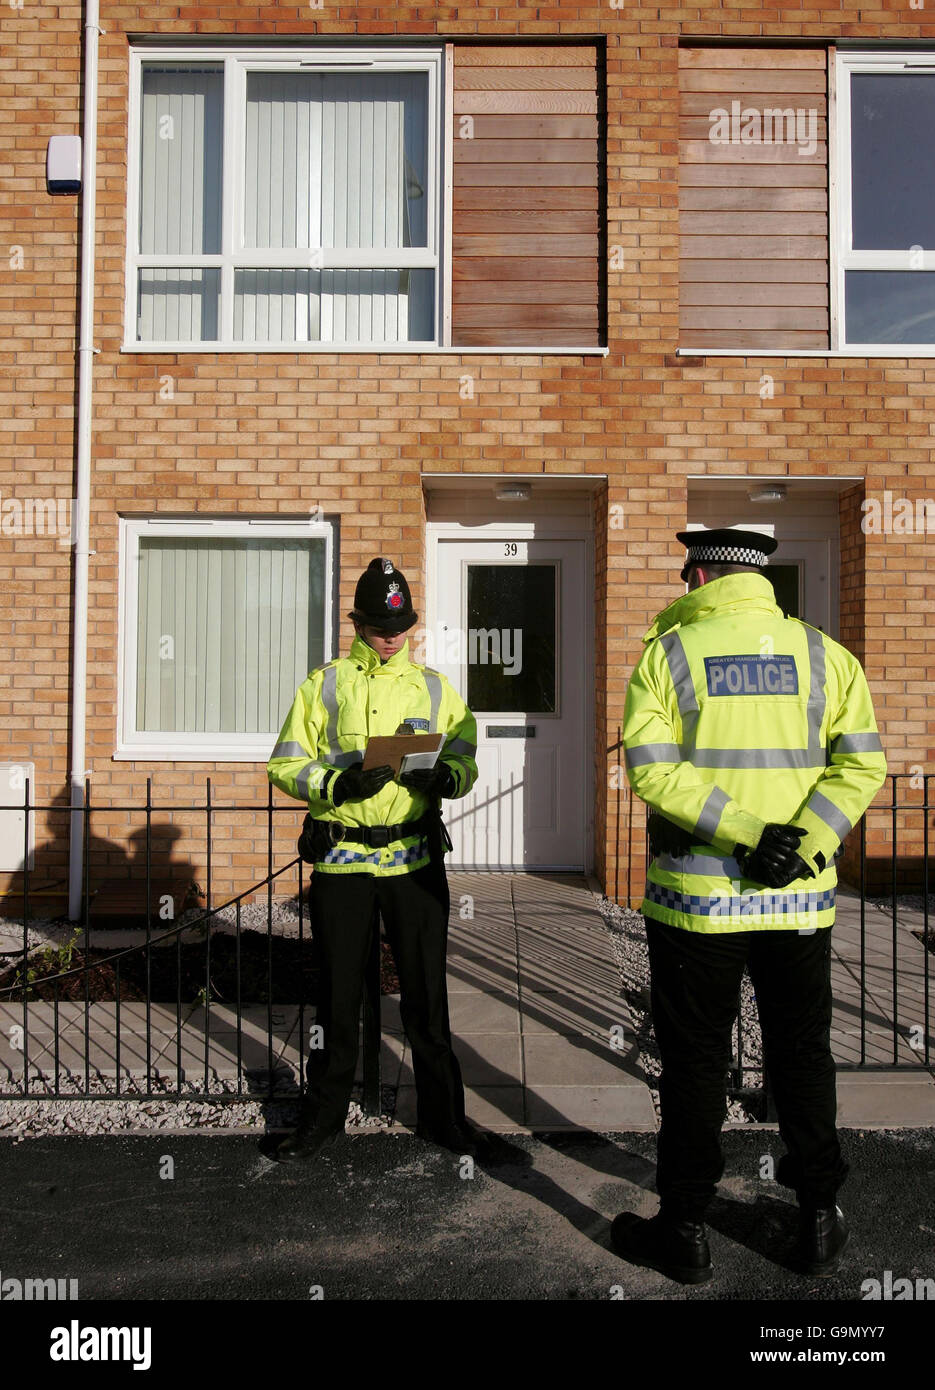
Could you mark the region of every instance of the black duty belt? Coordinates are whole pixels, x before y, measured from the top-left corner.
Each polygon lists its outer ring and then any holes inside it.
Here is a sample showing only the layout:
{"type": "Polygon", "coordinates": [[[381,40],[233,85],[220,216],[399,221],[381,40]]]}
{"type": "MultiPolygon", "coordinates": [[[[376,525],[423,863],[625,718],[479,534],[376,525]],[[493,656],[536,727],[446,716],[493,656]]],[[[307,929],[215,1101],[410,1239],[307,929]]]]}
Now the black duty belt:
{"type": "Polygon", "coordinates": [[[326,827],[325,831],[334,845],[346,840],[362,843],[372,848],[386,847],[391,841],[427,831],[438,821],[437,815],[427,813],[419,819],[390,825],[355,828],[345,826],[336,821],[314,820],[316,825],[326,827]]]}

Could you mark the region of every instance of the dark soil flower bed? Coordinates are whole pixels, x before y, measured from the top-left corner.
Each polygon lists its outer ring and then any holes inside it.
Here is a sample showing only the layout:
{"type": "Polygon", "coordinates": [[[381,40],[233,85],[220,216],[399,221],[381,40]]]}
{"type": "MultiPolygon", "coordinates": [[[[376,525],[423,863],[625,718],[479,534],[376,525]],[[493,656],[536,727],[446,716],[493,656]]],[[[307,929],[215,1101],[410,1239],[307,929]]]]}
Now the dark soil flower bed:
{"type": "MultiPolygon", "coordinates": [[[[120,1002],[145,1001],[147,994],[147,952],[139,947],[113,960],[114,952],[106,949],[74,950],[63,979],[54,979],[65,967],[33,955],[27,966],[36,973],[26,990],[28,999],[103,1002],[117,999],[118,984],[120,1002]]],[[[237,938],[219,932],[210,939],[210,970],[207,941],[151,949],[149,956],[149,996],[152,1002],[175,1003],[179,998],[183,1004],[202,1002],[209,979],[211,1002],[237,1006],[237,938]]],[[[279,1005],[317,1002],[318,970],[312,941],[274,936],[247,929],[240,935],[240,1000],[243,1005],[270,1002],[279,1005]]],[[[0,990],[6,1002],[22,1002],[25,993],[22,981],[12,990],[22,967],[12,966],[0,972],[0,990]]],[[[388,944],[381,942],[381,994],[398,993],[399,985],[388,944]]]]}

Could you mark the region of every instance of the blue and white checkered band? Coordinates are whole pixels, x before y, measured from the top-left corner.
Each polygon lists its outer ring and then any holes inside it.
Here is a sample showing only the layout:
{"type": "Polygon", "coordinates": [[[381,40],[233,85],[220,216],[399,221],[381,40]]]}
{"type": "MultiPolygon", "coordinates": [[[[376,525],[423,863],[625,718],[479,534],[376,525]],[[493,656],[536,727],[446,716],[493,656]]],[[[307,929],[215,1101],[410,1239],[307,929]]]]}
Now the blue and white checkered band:
{"type": "Polygon", "coordinates": [[[686,563],[707,561],[716,562],[746,564],[762,566],[767,564],[767,558],[761,550],[731,546],[708,546],[692,547],[688,549],[686,563]]]}

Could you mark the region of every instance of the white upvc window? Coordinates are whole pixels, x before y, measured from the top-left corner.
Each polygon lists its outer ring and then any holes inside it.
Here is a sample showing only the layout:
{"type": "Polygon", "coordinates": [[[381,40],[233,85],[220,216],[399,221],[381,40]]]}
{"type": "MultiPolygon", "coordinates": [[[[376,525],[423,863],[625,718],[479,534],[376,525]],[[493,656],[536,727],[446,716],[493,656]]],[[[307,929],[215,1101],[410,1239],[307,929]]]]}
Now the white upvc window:
{"type": "Polygon", "coordinates": [[[835,178],[832,189],[832,226],[836,228],[832,245],[836,331],[832,346],[862,356],[883,349],[903,355],[931,355],[935,346],[935,183],[931,171],[931,152],[935,136],[935,52],[837,52],[835,84],[836,118],[835,178]]]}
{"type": "Polygon", "coordinates": [[[333,532],[330,523],[255,519],[208,519],[120,518],[120,635],[118,647],[118,759],[267,761],[298,686],[312,669],[333,658],[333,532]]]}
{"type": "Polygon", "coordinates": [[[125,349],[330,350],[438,346],[444,298],[440,278],[443,49],[291,49],[277,53],[258,49],[158,48],[138,46],[131,50],[128,150],[128,227],[125,349]]]}

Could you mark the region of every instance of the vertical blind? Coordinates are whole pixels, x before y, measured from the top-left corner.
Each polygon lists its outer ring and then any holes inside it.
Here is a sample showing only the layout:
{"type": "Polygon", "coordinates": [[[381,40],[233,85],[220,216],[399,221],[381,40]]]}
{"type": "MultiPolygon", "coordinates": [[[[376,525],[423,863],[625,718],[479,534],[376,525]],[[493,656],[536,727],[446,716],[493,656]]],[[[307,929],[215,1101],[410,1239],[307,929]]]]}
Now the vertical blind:
{"type": "Polygon", "coordinates": [[[324,657],[325,572],[326,552],[324,539],[185,538],[177,537],[141,537],[139,545],[137,624],[136,709],[137,732],[262,734],[274,737],[301,681],[324,657]]]}
{"type": "MultiPolygon", "coordinates": [[[[434,339],[435,269],[368,265],[368,253],[429,247],[429,211],[427,207],[429,86],[426,72],[338,73],[248,71],[242,155],[242,228],[234,229],[233,331],[237,341],[418,341],[434,339]],[[359,268],[249,268],[235,265],[240,242],[245,250],[361,252],[359,268]]],[[[220,254],[223,147],[223,74],[220,69],[166,69],[146,64],[143,72],[139,251],[152,255],[220,254]]],[[[138,328],[141,340],[193,341],[218,337],[220,276],[216,269],[140,270],[138,328]]]]}

